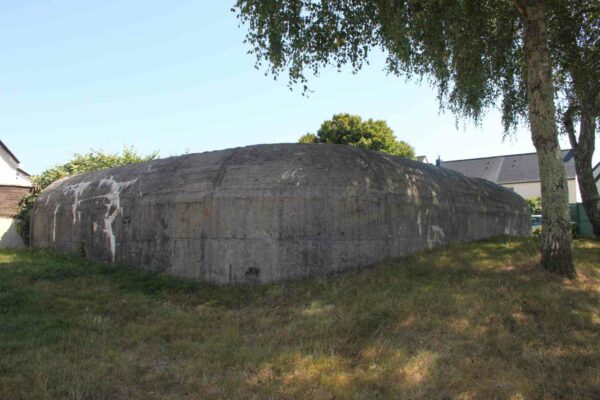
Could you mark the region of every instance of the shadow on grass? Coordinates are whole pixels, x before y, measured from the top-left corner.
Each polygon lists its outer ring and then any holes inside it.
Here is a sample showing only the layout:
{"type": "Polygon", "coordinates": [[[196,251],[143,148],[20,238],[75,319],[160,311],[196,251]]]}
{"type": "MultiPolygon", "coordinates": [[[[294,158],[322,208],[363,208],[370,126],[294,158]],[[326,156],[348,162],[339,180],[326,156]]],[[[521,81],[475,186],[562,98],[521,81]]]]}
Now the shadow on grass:
{"type": "Polygon", "coordinates": [[[8,355],[0,365],[0,393],[15,398],[45,397],[102,398],[414,398],[516,399],[521,398],[598,398],[600,357],[598,346],[600,244],[578,240],[575,245],[578,280],[566,281],[537,269],[538,245],[537,240],[500,238],[492,241],[458,244],[383,264],[360,272],[273,285],[222,287],[186,281],[39,251],[3,253],[0,259],[0,351],[8,355]],[[20,379],[29,379],[37,384],[19,388],[20,379]]]}

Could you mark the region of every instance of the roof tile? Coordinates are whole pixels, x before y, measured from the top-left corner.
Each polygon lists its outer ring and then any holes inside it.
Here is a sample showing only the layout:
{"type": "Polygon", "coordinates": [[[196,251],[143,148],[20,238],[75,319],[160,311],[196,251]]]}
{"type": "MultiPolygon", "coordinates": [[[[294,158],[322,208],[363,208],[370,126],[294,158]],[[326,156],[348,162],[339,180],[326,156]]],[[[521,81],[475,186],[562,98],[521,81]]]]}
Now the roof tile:
{"type": "MultiPolygon", "coordinates": [[[[461,160],[447,161],[441,161],[441,167],[453,170],[461,173],[467,176],[481,178],[500,184],[523,182],[539,181],[539,170],[537,153],[527,153],[525,154],[519,154],[461,160]]],[[[562,150],[561,154],[567,175],[567,179],[574,179],[576,175],[572,149],[567,150],[562,150]]]]}

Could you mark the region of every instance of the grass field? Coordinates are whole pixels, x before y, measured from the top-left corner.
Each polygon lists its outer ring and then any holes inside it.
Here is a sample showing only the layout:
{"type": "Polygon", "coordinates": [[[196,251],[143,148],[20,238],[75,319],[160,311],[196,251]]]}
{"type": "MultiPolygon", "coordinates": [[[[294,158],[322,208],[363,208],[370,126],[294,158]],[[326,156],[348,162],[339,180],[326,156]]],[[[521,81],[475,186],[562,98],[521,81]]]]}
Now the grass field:
{"type": "Polygon", "coordinates": [[[374,267],[365,271],[314,280],[248,287],[220,287],[175,279],[41,251],[0,251],[0,399],[263,399],[267,398],[368,399],[600,399],[600,242],[578,240],[574,243],[578,276],[573,282],[539,271],[536,239],[498,239],[492,241],[454,245],[374,267]]]}

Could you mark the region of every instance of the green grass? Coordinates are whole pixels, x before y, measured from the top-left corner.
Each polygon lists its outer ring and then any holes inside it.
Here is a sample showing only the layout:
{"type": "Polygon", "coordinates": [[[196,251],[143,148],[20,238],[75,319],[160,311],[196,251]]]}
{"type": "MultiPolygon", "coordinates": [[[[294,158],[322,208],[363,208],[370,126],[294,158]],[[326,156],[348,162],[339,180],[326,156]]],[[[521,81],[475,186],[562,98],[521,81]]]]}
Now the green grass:
{"type": "Polygon", "coordinates": [[[578,278],[571,282],[539,270],[536,239],[499,239],[492,241],[452,245],[444,249],[427,252],[359,272],[319,279],[259,286],[221,287],[160,276],[43,251],[0,251],[0,399],[220,399],[309,398],[412,399],[591,399],[600,397],[600,242],[578,240],[574,243],[578,278]]]}

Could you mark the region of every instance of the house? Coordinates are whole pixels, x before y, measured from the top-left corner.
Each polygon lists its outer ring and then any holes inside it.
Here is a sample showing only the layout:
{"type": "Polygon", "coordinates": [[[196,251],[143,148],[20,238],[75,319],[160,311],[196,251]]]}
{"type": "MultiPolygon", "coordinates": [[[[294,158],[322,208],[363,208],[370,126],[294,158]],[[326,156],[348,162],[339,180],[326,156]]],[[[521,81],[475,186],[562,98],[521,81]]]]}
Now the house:
{"type": "Polygon", "coordinates": [[[17,158],[4,143],[0,139],[0,248],[19,247],[23,247],[24,244],[16,229],[16,223],[14,217],[19,209],[19,204],[21,200],[31,189],[32,184],[27,173],[20,168],[20,163],[17,158]]]}
{"type": "Polygon", "coordinates": [[[424,155],[420,155],[422,156],[416,156],[415,159],[416,161],[428,164],[429,162],[426,156],[424,155]]]}
{"type": "MultiPolygon", "coordinates": [[[[491,181],[514,191],[526,199],[541,196],[541,190],[537,153],[527,153],[489,157],[447,161],[436,160],[436,165],[459,172],[467,176],[481,178],[491,181]]],[[[572,149],[560,151],[566,173],[572,220],[578,224],[579,233],[583,235],[591,234],[592,230],[582,205],[581,197],[576,175],[575,164],[572,149]]],[[[600,163],[593,169],[600,188],[600,163]]]]}

